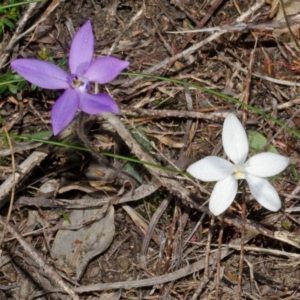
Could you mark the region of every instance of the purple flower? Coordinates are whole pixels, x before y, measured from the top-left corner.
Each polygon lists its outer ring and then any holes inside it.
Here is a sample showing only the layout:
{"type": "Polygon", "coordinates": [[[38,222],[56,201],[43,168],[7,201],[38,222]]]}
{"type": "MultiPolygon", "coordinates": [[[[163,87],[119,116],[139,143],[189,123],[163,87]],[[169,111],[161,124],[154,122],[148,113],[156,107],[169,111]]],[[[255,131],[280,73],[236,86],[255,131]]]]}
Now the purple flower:
{"type": "Polygon", "coordinates": [[[94,50],[94,36],[92,30],[91,22],[87,21],[79,30],[73,38],[70,50],[69,59],[69,68],[72,74],[67,74],[64,70],[51,63],[34,59],[17,59],[11,62],[11,67],[23,77],[36,86],[47,89],[66,89],[63,93],[57,100],[52,108],[51,119],[54,135],[57,135],[63,128],[69,124],[76,114],[77,108],[89,114],[98,114],[104,112],[119,113],[119,107],[109,95],[101,93],[97,94],[90,94],[90,82],[95,82],[101,84],[105,84],[116,78],[122,70],[129,66],[129,62],[110,57],[102,57],[92,61],[94,50]]]}

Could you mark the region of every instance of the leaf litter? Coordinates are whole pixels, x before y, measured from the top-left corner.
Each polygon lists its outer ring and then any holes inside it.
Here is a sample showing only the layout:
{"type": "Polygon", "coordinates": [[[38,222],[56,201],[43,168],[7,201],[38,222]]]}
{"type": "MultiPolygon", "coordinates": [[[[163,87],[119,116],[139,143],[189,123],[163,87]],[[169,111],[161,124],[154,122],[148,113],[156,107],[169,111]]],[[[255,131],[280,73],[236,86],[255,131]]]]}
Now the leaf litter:
{"type": "MultiPolygon", "coordinates": [[[[241,121],[246,110],[220,97],[188,86],[128,75],[119,77],[109,85],[97,87],[116,100],[124,115],[115,116],[106,114],[88,121],[85,132],[95,151],[114,153],[179,170],[174,173],[130,161],[126,164],[118,159],[108,160],[118,170],[128,172],[137,179],[134,183],[118,172],[91,162],[91,157],[86,151],[36,144],[35,149],[14,140],[12,150],[1,136],[1,149],[0,180],[1,227],[8,214],[9,195],[14,187],[16,192],[11,216],[2,245],[0,295],[4,299],[47,299],[99,299],[279,299],[289,297],[299,298],[299,193],[299,185],[289,168],[271,181],[280,196],[283,206],[279,212],[271,213],[255,203],[248,190],[240,188],[234,203],[223,217],[214,218],[206,207],[214,184],[203,184],[183,175],[188,165],[208,155],[223,156],[220,132],[227,113],[235,113],[241,121]],[[16,161],[15,179],[11,174],[12,152],[16,161]],[[246,220],[243,220],[243,197],[246,202],[246,220]],[[92,179],[87,171],[91,164],[90,171],[98,175],[92,179]]],[[[2,38],[0,64],[5,73],[11,71],[4,65],[10,58],[38,58],[40,51],[53,62],[65,60],[74,33],[89,19],[93,25],[96,57],[108,54],[130,62],[129,72],[153,74],[202,85],[243,101],[250,83],[249,103],[299,131],[298,102],[298,81],[299,54],[288,32],[283,33],[290,39],[284,45],[269,25],[283,24],[278,1],[247,3],[241,1],[217,1],[211,2],[148,0],[143,2],[127,0],[123,1],[53,1],[49,4],[34,4],[23,7],[21,20],[15,31],[6,29],[2,38]],[[170,34],[196,28],[204,29],[218,27],[217,31],[209,32],[170,34]],[[252,75],[249,82],[250,53],[254,48],[256,37],[259,42],[254,54],[252,75]],[[34,12],[36,19],[30,19],[34,12]]],[[[30,88],[18,83],[11,83],[1,90],[0,113],[10,133],[28,136],[49,131],[51,108],[61,93],[30,88]]],[[[250,146],[259,152],[269,142],[273,151],[292,158],[293,172],[299,173],[299,139],[285,130],[270,120],[247,110],[247,129],[251,136],[250,146]]],[[[59,138],[62,142],[83,146],[76,135],[76,118],[59,138]]],[[[297,1],[284,1],[288,15],[291,6],[296,15],[287,17],[292,23],[297,17],[297,1]]]]}

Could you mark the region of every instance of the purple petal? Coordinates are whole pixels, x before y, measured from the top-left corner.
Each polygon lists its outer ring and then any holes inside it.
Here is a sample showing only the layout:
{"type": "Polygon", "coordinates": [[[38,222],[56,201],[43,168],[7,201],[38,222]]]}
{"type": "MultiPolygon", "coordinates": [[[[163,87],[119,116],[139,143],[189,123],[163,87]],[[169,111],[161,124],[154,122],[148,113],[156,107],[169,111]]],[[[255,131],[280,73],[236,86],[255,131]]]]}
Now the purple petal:
{"type": "Polygon", "coordinates": [[[75,35],[72,41],[70,50],[69,59],[69,68],[72,74],[82,75],[85,71],[89,65],[92,60],[94,51],[94,37],[91,22],[87,21],[78,31],[75,35]]]}
{"type": "Polygon", "coordinates": [[[92,62],[88,69],[87,70],[84,75],[88,78],[88,80],[92,82],[96,82],[101,84],[105,84],[111,81],[117,77],[121,71],[128,67],[129,66],[129,62],[128,61],[120,60],[116,58],[107,56],[109,57],[103,57],[99,58],[92,62]]]}
{"type": "Polygon", "coordinates": [[[17,59],[13,61],[12,60],[11,65],[12,69],[16,71],[20,75],[33,84],[39,87],[47,89],[66,89],[70,86],[67,82],[67,73],[57,66],[51,63],[44,61],[33,59],[17,59]]]}
{"type": "Polygon", "coordinates": [[[116,103],[109,95],[100,93],[95,95],[93,94],[84,93],[80,93],[80,99],[79,108],[83,111],[89,114],[99,114],[105,112],[111,112],[116,114],[119,113],[119,109],[117,104],[116,103]]]}
{"type": "Polygon", "coordinates": [[[74,90],[70,89],[67,89],[59,98],[55,103],[53,106],[51,114],[51,119],[53,131],[53,134],[56,135],[65,127],[71,122],[75,115],[79,105],[79,93],[74,90]]]}

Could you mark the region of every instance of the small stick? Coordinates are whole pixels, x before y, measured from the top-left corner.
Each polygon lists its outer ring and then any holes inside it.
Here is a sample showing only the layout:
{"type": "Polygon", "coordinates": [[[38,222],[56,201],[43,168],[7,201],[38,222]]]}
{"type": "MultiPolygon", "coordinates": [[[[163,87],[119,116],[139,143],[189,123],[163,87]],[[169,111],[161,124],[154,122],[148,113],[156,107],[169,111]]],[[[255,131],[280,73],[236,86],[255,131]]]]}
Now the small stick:
{"type": "MultiPolygon", "coordinates": [[[[289,258],[293,258],[297,259],[298,262],[300,258],[300,254],[296,253],[289,252],[271,249],[258,247],[250,246],[244,246],[244,250],[247,251],[256,252],[260,254],[267,254],[275,256],[281,256],[289,258]]],[[[228,247],[231,248],[238,250],[240,250],[241,246],[242,245],[234,245],[228,244],[228,247]]]]}
{"type": "Polygon", "coordinates": [[[2,243],[6,233],[7,229],[8,222],[9,222],[13,206],[15,194],[16,180],[16,164],[15,159],[12,142],[11,141],[7,128],[4,122],[4,120],[2,124],[8,143],[9,147],[11,151],[11,157],[12,173],[12,177],[11,194],[9,208],[7,215],[7,221],[3,229],[2,234],[0,240],[0,249],[2,249],[2,243]]]}
{"type": "Polygon", "coordinates": [[[280,4],[284,17],[285,22],[290,34],[298,49],[299,52],[300,48],[299,44],[297,40],[299,39],[297,38],[296,38],[294,33],[293,30],[292,30],[286,14],[285,8],[285,4],[284,4],[283,0],[279,0],[280,4]]]}
{"type": "Polygon", "coordinates": [[[118,44],[122,37],[125,33],[131,26],[131,25],[139,19],[143,12],[143,8],[142,8],[135,14],[127,24],[125,27],[115,40],[113,44],[107,54],[108,56],[112,55],[112,54],[115,50],[118,44]]]}
{"type": "Polygon", "coordinates": [[[0,185],[0,208],[6,204],[7,203],[7,199],[6,198],[9,193],[13,187],[15,185],[16,185],[22,180],[26,177],[26,175],[30,173],[32,169],[38,165],[48,154],[43,151],[36,150],[17,167],[18,171],[14,173],[15,179],[12,174],[8,176],[6,180],[0,185]]]}
{"type": "Polygon", "coordinates": [[[283,126],[279,128],[275,134],[269,139],[265,145],[261,150],[261,152],[264,151],[266,151],[271,143],[285,128],[286,127],[290,124],[291,124],[292,121],[298,114],[299,116],[300,108],[296,109],[298,110],[295,110],[291,117],[286,121],[285,122],[283,126]]]}
{"type": "Polygon", "coordinates": [[[80,300],[78,296],[63,280],[56,272],[52,266],[48,264],[32,246],[28,243],[26,241],[15,229],[0,216],[0,224],[4,225],[5,227],[7,223],[7,230],[17,239],[19,243],[25,251],[40,267],[54,282],[58,284],[60,288],[72,297],[72,299],[76,300],[80,300]]]}
{"type": "MultiPolygon", "coordinates": [[[[185,126],[185,133],[183,138],[183,142],[184,146],[181,148],[179,156],[179,160],[181,160],[183,157],[184,153],[188,146],[187,143],[191,140],[189,140],[191,129],[192,124],[192,120],[187,120],[185,126]]],[[[184,86],[185,96],[186,101],[187,105],[187,110],[193,110],[193,103],[190,90],[189,89],[187,86],[184,86]]]]}
{"type": "Polygon", "coordinates": [[[35,29],[37,25],[47,19],[48,15],[53,11],[57,8],[56,7],[63,1],[57,0],[53,0],[41,17],[37,22],[24,32],[21,35],[21,32],[24,28],[31,15],[32,15],[37,3],[30,3],[28,9],[24,14],[17,27],[13,36],[0,57],[0,69],[2,69],[7,59],[14,47],[17,41],[21,39],[22,37],[35,29]]]}
{"type": "MultiPolygon", "coordinates": [[[[151,74],[182,58],[187,57],[199,49],[203,46],[218,38],[227,32],[227,30],[220,30],[202,41],[173,56],[162,61],[156,65],[144,71],[144,73],[149,74],[151,74]]],[[[238,23],[242,22],[247,18],[258,10],[263,6],[265,5],[265,1],[263,0],[259,0],[235,21],[238,23]]],[[[125,87],[131,86],[131,85],[137,81],[142,79],[142,77],[136,77],[123,84],[120,88],[115,90],[113,94],[115,94],[125,87]]]]}
{"type": "Polygon", "coordinates": [[[0,69],[2,69],[11,51],[12,51],[15,44],[18,40],[19,39],[18,37],[25,26],[30,16],[34,10],[37,3],[30,3],[27,10],[23,15],[22,19],[17,23],[19,23],[18,26],[15,31],[13,36],[11,38],[9,44],[8,44],[0,57],[0,69]]]}
{"type": "Polygon", "coordinates": [[[241,299],[242,295],[242,278],[243,270],[244,254],[244,250],[245,234],[246,214],[246,206],[245,195],[246,193],[245,182],[242,183],[243,187],[242,212],[242,219],[243,221],[241,229],[241,239],[240,258],[239,266],[238,283],[237,298],[238,300],[241,299]]]}
{"type": "Polygon", "coordinates": [[[215,299],[218,300],[219,298],[220,280],[221,279],[220,277],[221,257],[222,240],[224,229],[224,214],[222,214],[221,217],[221,227],[219,232],[218,243],[218,249],[217,264],[216,281],[216,286],[215,299]]]}
{"type": "Polygon", "coordinates": [[[199,119],[216,121],[224,119],[229,113],[228,111],[217,112],[209,113],[203,113],[196,111],[174,110],[161,110],[141,109],[137,109],[133,108],[129,110],[122,110],[123,113],[127,115],[149,116],[162,117],[166,118],[168,117],[189,118],[194,118],[199,119]]]}
{"type": "MultiPolygon", "coordinates": [[[[288,86],[296,87],[300,86],[300,83],[299,83],[295,81],[284,80],[273,78],[269,76],[263,75],[262,74],[257,72],[253,72],[253,76],[267,81],[281,85],[288,86]]],[[[223,61],[228,65],[235,68],[235,69],[244,73],[246,74],[249,72],[244,68],[243,68],[232,62],[225,56],[223,56],[222,58],[222,62],[223,61]]]]}
{"type": "MultiPolygon", "coordinates": [[[[249,103],[250,91],[251,86],[252,72],[254,60],[254,56],[257,45],[258,39],[256,39],[255,45],[253,50],[251,52],[250,60],[249,64],[248,71],[246,78],[246,89],[243,103],[247,104],[249,103]]],[[[242,123],[244,127],[245,127],[247,119],[247,113],[248,109],[245,105],[243,108],[242,123]]]]}
{"type": "MultiPolygon", "coordinates": [[[[195,29],[199,29],[203,27],[209,19],[214,13],[221,4],[224,1],[222,0],[216,0],[212,5],[210,8],[201,20],[197,25],[195,29]]],[[[189,35],[183,43],[181,49],[185,49],[185,48],[187,45],[193,38],[196,34],[195,32],[189,35]]]]}
{"type": "Polygon", "coordinates": [[[209,261],[211,245],[212,236],[213,228],[215,220],[215,219],[213,216],[210,221],[210,223],[208,235],[206,249],[205,265],[204,274],[208,279],[209,277],[209,261]]]}
{"type": "Polygon", "coordinates": [[[171,196],[168,196],[167,199],[164,199],[156,210],[151,219],[148,225],[148,227],[147,231],[144,236],[142,247],[140,253],[140,259],[141,267],[145,270],[147,266],[146,261],[146,254],[148,249],[152,234],[154,230],[156,225],[158,222],[160,218],[167,208],[172,198],[171,196]]]}
{"type": "MultiPolygon", "coordinates": [[[[249,262],[245,257],[244,259],[248,265],[249,269],[250,277],[249,275],[250,279],[250,294],[253,295],[254,278],[254,275],[253,264],[249,262]]],[[[243,246],[244,248],[244,245],[243,246]]]]}
{"type": "Polygon", "coordinates": [[[266,22],[260,23],[254,22],[244,23],[244,22],[240,20],[239,23],[237,20],[229,24],[228,24],[221,26],[210,27],[201,29],[188,30],[176,31],[167,31],[167,33],[179,34],[188,33],[214,32],[215,31],[226,30],[226,32],[240,32],[246,30],[256,30],[260,31],[264,30],[273,31],[274,29],[278,29],[287,28],[287,23],[286,21],[287,20],[290,26],[291,25],[299,24],[300,14],[298,13],[299,14],[288,15],[287,18],[286,20],[284,18],[274,22],[266,22]]]}

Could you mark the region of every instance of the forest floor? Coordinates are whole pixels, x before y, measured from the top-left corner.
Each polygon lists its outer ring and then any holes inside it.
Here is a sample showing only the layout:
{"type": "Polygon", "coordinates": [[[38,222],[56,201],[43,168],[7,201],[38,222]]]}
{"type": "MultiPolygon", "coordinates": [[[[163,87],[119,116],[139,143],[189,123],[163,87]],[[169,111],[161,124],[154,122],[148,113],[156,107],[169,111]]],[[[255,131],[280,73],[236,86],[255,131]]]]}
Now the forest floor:
{"type": "Polygon", "coordinates": [[[299,85],[300,56],[298,15],[300,11],[298,1],[284,1],[287,20],[283,19],[283,10],[278,1],[236,0],[197,1],[193,0],[118,0],[66,1],[54,0],[20,6],[14,30],[5,26],[0,39],[0,111],[2,126],[0,130],[0,248],[0,299],[152,299],[300,299],[300,250],[299,158],[300,148],[299,85]],[[50,115],[52,106],[61,93],[34,87],[26,81],[8,82],[8,74],[14,75],[9,63],[16,58],[31,58],[48,60],[68,70],[67,61],[72,37],[87,20],[91,21],[95,38],[95,57],[110,55],[130,62],[130,66],[112,82],[103,86],[91,86],[111,95],[122,110],[117,116],[108,113],[81,119],[79,112],[70,125],[57,136],[52,136],[50,115]],[[242,181],[235,200],[225,213],[216,217],[208,210],[208,201],[215,184],[199,181],[184,173],[190,164],[209,155],[225,156],[222,145],[222,130],[224,118],[233,112],[247,128],[251,155],[260,151],[272,151],[290,158],[290,165],[280,174],[269,179],[282,200],[282,208],[277,212],[271,212],[259,205],[242,181]],[[181,32],[207,28],[201,32],[181,32]],[[289,31],[286,20],[290,24],[293,35],[289,31]]]}

